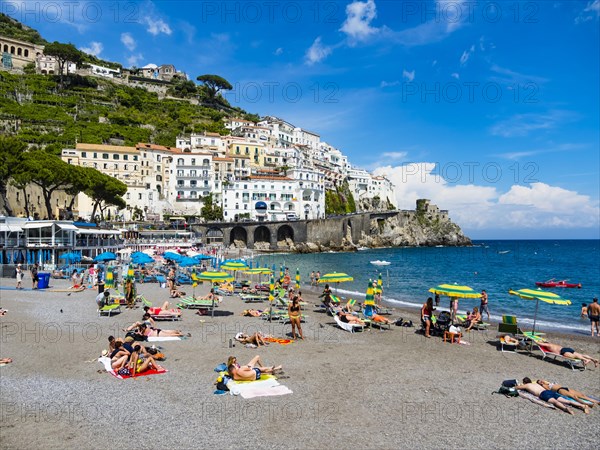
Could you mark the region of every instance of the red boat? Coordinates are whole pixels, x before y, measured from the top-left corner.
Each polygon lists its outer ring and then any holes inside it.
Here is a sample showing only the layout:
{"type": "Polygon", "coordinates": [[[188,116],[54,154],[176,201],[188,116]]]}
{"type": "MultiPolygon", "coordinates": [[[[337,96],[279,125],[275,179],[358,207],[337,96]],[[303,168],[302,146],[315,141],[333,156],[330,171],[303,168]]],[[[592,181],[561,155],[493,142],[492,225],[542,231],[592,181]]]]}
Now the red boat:
{"type": "Polygon", "coordinates": [[[580,288],[582,287],[581,283],[575,284],[577,283],[567,283],[567,281],[566,280],[556,281],[553,279],[545,282],[535,282],[536,286],[550,288],[580,288]]]}

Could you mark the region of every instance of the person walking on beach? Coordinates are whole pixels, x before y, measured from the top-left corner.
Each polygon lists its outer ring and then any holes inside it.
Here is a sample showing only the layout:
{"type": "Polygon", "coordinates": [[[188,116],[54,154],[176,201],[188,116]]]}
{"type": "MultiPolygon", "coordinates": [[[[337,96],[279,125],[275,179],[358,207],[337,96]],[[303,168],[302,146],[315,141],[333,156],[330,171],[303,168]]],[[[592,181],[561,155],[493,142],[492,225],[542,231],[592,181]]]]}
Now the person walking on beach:
{"type": "Polygon", "coordinates": [[[450,297],[450,305],[451,323],[455,323],[456,321],[456,317],[458,310],[458,298],[454,297],[450,297]]]}
{"type": "Polygon", "coordinates": [[[481,296],[481,301],[479,310],[481,315],[483,315],[484,311],[487,313],[487,318],[488,322],[490,319],[490,315],[488,307],[488,295],[486,291],[482,289],[481,296]]]}
{"type": "Polygon", "coordinates": [[[38,272],[39,266],[37,262],[31,267],[30,272],[32,279],[32,289],[34,289],[34,290],[38,289],[38,283],[39,279],[38,272]]]}
{"type": "Polygon", "coordinates": [[[425,327],[425,337],[430,339],[430,328],[431,328],[433,312],[435,309],[433,306],[433,298],[429,297],[426,302],[423,306],[421,310],[421,319],[425,327]]]}
{"type": "Polygon", "coordinates": [[[315,285],[315,273],[313,270],[310,275],[310,284],[311,286],[315,285]]]}
{"type": "Polygon", "coordinates": [[[319,280],[321,277],[320,271],[317,271],[316,275],[315,276],[315,285],[318,285],[319,280]]]}
{"type": "Polygon", "coordinates": [[[299,336],[303,341],[303,334],[301,326],[301,310],[300,301],[298,296],[294,296],[291,303],[288,306],[288,314],[290,319],[292,330],[292,339],[296,339],[296,328],[297,326],[299,336]]]}
{"type": "Polygon", "coordinates": [[[600,305],[598,302],[598,298],[594,298],[592,303],[588,307],[588,316],[591,322],[591,334],[592,338],[595,335],[600,337],[600,305]]]}
{"type": "Polygon", "coordinates": [[[23,272],[21,264],[18,264],[16,268],[16,289],[23,289],[22,284],[23,276],[23,272]]]}
{"type": "Polygon", "coordinates": [[[135,304],[135,289],[133,281],[131,278],[128,278],[125,285],[125,296],[128,310],[129,309],[133,309],[133,308],[135,304]]]}

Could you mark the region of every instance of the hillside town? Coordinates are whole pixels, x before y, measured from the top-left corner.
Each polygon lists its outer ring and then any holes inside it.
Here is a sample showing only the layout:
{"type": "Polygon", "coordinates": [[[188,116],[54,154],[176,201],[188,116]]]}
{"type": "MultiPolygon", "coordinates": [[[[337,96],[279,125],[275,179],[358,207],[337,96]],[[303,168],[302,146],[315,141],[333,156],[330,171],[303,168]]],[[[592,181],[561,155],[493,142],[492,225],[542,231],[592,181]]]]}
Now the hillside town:
{"type": "MultiPolygon", "coordinates": [[[[257,122],[231,117],[223,119],[228,135],[211,132],[181,134],[170,147],[145,142],[129,147],[115,138],[105,144],[78,142],[72,147],[62,149],[62,160],[73,165],[94,168],[125,183],[128,190],[123,198],[127,204],[125,209],[110,208],[104,212],[108,219],[121,221],[142,220],[163,220],[165,216],[199,217],[206,200],[221,208],[223,221],[275,221],[320,219],[326,216],[326,192],[343,189],[351,195],[355,211],[396,209],[395,186],[384,176],[376,176],[351,164],[342,151],[322,140],[318,134],[276,117],[266,116],[257,122]]],[[[178,72],[172,64],[149,64],[141,68],[124,69],[92,64],[77,64],[66,61],[62,69],[65,74],[109,78],[114,82],[142,88],[163,95],[175,79],[187,79],[186,73],[178,72]]],[[[59,71],[59,61],[55,57],[44,54],[44,46],[0,35],[0,46],[3,70],[18,72],[32,66],[39,75],[56,75],[59,71]]],[[[34,218],[53,218],[95,220],[92,200],[84,193],[79,193],[74,202],[66,192],[58,190],[53,194],[54,217],[45,217],[42,198],[32,189],[33,196],[28,199],[31,210],[37,212],[34,218]]],[[[14,215],[27,216],[19,198],[23,193],[9,186],[8,198],[15,206],[14,215]]]]}

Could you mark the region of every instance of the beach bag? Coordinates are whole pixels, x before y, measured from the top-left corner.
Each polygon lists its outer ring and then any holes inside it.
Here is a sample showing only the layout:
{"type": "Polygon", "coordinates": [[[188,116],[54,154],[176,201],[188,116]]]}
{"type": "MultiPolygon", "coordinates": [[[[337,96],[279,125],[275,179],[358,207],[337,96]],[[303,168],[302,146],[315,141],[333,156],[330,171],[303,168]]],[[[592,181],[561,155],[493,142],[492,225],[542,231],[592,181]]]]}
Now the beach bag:
{"type": "Polygon", "coordinates": [[[498,391],[491,393],[496,393],[505,395],[507,397],[515,397],[519,396],[519,394],[517,390],[513,387],[511,387],[501,386],[498,391]]]}
{"type": "Polygon", "coordinates": [[[131,371],[130,370],[128,367],[123,367],[117,371],[118,375],[125,376],[129,376],[131,375],[131,371]]]}
{"type": "Polygon", "coordinates": [[[217,390],[224,391],[229,391],[229,389],[226,384],[232,379],[230,377],[226,375],[222,375],[217,378],[216,385],[217,390]]]}
{"type": "Polygon", "coordinates": [[[513,380],[506,380],[502,382],[502,386],[509,388],[513,388],[517,386],[519,384],[517,380],[515,379],[511,379],[513,380]]]}

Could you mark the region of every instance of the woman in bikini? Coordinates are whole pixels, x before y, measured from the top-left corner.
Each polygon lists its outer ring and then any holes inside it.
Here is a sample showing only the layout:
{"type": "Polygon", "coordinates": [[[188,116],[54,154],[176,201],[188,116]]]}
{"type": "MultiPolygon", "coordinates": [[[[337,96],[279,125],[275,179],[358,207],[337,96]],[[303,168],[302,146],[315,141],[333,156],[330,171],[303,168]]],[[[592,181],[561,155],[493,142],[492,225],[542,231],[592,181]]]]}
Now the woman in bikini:
{"type": "Polygon", "coordinates": [[[301,326],[301,319],[302,315],[301,312],[301,308],[298,296],[294,296],[291,303],[288,306],[288,313],[290,320],[292,328],[292,338],[296,340],[296,328],[297,326],[299,336],[303,341],[303,334],[301,326]]]}
{"type": "Polygon", "coordinates": [[[597,404],[600,404],[600,401],[591,398],[579,391],[574,390],[567,387],[560,386],[560,385],[551,383],[545,380],[539,380],[535,381],[546,390],[551,390],[557,393],[571,398],[585,405],[592,407],[597,404]]]}
{"type": "Polygon", "coordinates": [[[138,333],[144,336],[149,337],[181,337],[186,336],[190,338],[191,334],[184,335],[180,330],[164,330],[156,328],[151,328],[143,323],[138,326],[138,333]]]}
{"type": "Polygon", "coordinates": [[[421,319],[425,326],[425,337],[430,338],[430,330],[432,322],[431,320],[433,313],[434,309],[433,304],[433,300],[430,296],[426,302],[423,306],[421,310],[421,319]]]}
{"type": "Polygon", "coordinates": [[[152,356],[143,354],[141,350],[141,346],[137,345],[134,347],[134,351],[131,355],[129,361],[129,368],[132,374],[141,373],[151,369],[159,371],[164,369],[159,365],[158,365],[152,356]]]}

